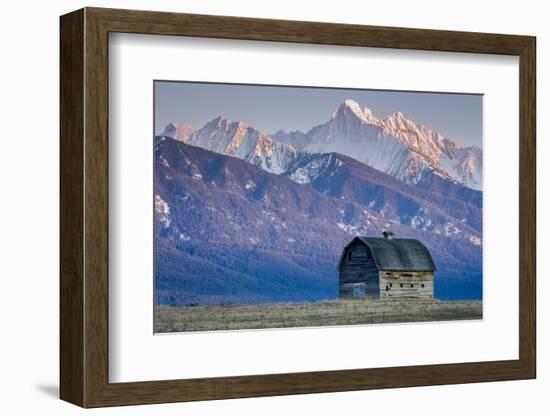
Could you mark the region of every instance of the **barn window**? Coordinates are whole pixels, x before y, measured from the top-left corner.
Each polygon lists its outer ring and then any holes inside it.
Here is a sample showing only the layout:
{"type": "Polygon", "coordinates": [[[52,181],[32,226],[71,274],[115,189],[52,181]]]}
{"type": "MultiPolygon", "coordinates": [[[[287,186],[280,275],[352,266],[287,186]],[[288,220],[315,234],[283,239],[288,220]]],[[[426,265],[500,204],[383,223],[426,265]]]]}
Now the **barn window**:
{"type": "Polygon", "coordinates": [[[391,288],[393,284],[391,282],[389,285],[390,289],[391,288]]]}
{"type": "Polygon", "coordinates": [[[403,284],[401,282],[400,287],[403,288],[403,284]]]}
{"type": "Polygon", "coordinates": [[[422,282],[421,287],[424,288],[425,286],[424,282],[423,284],[422,282]]]}
{"type": "Polygon", "coordinates": [[[410,287],[413,288],[415,286],[412,284],[410,284],[410,287]]]}
{"type": "Polygon", "coordinates": [[[387,285],[386,284],[386,289],[384,290],[389,291],[390,289],[388,285],[387,285]]]}

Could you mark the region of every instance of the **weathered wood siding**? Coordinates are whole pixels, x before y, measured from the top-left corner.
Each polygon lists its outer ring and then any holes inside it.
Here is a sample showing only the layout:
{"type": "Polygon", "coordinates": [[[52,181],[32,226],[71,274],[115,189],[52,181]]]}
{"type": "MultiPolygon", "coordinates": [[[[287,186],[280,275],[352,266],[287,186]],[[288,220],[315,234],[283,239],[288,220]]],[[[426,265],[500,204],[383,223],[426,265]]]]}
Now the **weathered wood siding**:
{"type": "Polygon", "coordinates": [[[341,298],[364,297],[362,296],[378,298],[380,293],[379,280],[379,271],[367,246],[359,241],[355,241],[347,250],[343,261],[339,270],[339,294],[341,298]],[[348,257],[351,253],[351,259],[348,257]]]}
{"type": "Polygon", "coordinates": [[[380,298],[404,297],[425,298],[433,298],[434,290],[434,272],[427,272],[379,271],[380,281],[380,298]]]}

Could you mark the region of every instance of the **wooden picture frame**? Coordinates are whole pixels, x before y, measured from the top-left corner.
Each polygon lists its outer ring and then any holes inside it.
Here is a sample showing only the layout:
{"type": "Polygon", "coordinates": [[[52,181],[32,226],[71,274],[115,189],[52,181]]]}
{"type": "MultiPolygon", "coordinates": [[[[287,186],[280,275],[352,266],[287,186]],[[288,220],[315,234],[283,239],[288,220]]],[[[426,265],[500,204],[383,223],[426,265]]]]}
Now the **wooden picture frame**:
{"type": "Polygon", "coordinates": [[[536,207],[535,148],[536,106],[535,85],[536,41],[534,37],[524,36],[275,20],[92,8],[86,8],[62,16],[60,21],[61,107],[60,234],[60,398],[83,407],[93,407],[328,392],[536,378],[536,258],[536,207]],[[339,45],[455,52],[513,55],[519,57],[520,183],[519,262],[519,283],[519,359],[514,360],[347,370],[123,383],[110,383],[108,377],[108,100],[108,36],[109,32],[339,45]]]}

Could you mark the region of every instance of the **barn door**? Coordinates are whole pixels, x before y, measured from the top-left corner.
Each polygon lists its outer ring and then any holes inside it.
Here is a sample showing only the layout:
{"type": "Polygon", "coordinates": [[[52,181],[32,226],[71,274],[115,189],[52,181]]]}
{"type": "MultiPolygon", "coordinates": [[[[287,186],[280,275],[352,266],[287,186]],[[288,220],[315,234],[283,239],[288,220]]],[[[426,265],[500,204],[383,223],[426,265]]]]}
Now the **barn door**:
{"type": "Polygon", "coordinates": [[[366,287],[365,283],[354,283],[353,286],[353,297],[365,297],[366,293],[366,287]]]}

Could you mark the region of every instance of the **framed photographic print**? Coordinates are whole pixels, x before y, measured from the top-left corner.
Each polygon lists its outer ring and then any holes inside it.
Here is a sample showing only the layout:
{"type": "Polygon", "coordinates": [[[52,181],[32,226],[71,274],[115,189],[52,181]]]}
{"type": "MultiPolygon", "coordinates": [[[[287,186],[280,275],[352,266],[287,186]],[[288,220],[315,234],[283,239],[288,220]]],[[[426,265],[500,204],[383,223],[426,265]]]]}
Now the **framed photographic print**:
{"type": "Polygon", "coordinates": [[[88,8],[61,17],[61,399],[86,407],[341,391],[535,378],[536,371],[535,296],[535,37],[88,8]]]}
{"type": "Polygon", "coordinates": [[[333,88],[253,85],[156,80],[154,84],[155,127],[154,158],[154,219],[155,333],[220,330],[473,319],[482,319],[482,96],[477,94],[406,92],[333,88]],[[453,131],[453,141],[406,117],[405,113],[438,124],[442,130],[453,131]],[[173,123],[183,116],[188,123],[173,123]],[[374,115],[387,110],[383,119],[374,115]],[[359,103],[371,103],[375,111],[359,103]]]}

